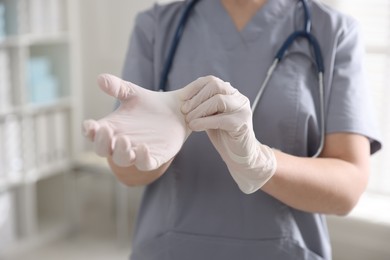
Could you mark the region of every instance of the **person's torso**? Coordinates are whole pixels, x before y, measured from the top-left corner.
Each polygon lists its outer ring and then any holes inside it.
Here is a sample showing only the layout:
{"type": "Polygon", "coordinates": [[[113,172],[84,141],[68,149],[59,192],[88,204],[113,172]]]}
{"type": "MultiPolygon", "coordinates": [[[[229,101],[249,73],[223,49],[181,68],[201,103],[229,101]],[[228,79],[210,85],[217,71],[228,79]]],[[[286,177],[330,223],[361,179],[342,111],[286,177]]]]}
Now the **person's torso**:
{"type": "MultiPolygon", "coordinates": [[[[326,224],[322,215],[306,213],[291,208],[261,191],[248,195],[243,194],[234,182],[222,160],[205,133],[192,133],[164,176],[146,188],[135,231],[132,260],[150,259],[185,260],[200,259],[284,259],[331,259],[326,224]]],[[[296,0],[270,0],[240,33],[236,30],[232,21],[218,0],[200,1],[193,11],[187,23],[168,78],[168,91],[183,87],[200,76],[213,75],[229,82],[243,94],[253,101],[282,42],[294,31],[302,27],[303,13],[296,0]]],[[[257,108],[253,113],[254,130],[259,141],[282,151],[299,156],[309,156],[316,151],[319,139],[318,118],[318,83],[316,68],[310,47],[305,40],[300,39],[291,46],[282,62],[278,66],[266,88],[257,108]]],[[[154,51],[155,69],[155,82],[159,82],[159,75],[181,12],[182,3],[154,7],[158,18],[154,51]]],[[[338,38],[322,34],[337,34],[327,15],[318,5],[310,2],[313,10],[318,17],[313,21],[313,30],[322,31],[318,39],[325,47],[323,51],[326,67],[330,67],[335,56],[331,47],[338,38]]],[[[332,76],[325,75],[326,87],[332,76]]]]}

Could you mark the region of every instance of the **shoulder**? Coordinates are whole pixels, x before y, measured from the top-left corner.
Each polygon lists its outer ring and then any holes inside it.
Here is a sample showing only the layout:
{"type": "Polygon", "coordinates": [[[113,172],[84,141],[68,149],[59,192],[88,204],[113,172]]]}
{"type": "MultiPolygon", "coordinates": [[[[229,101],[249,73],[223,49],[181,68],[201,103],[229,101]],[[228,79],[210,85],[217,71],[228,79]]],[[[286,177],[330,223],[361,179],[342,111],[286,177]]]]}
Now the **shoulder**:
{"type": "Polygon", "coordinates": [[[310,2],[311,6],[310,6],[312,14],[313,30],[316,30],[324,32],[332,33],[332,35],[337,35],[338,37],[342,37],[352,31],[360,31],[360,25],[359,21],[355,18],[332,7],[324,3],[319,0],[311,0],[310,2]]]}
{"type": "Polygon", "coordinates": [[[136,18],[136,25],[140,25],[149,24],[151,23],[156,25],[159,24],[163,23],[173,18],[179,14],[181,10],[183,5],[186,1],[176,1],[172,2],[163,4],[159,3],[155,3],[154,5],[149,8],[138,13],[137,17],[136,18]]]}
{"type": "Polygon", "coordinates": [[[176,1],[168,4],[164,4],[156,3],[152,6],[146,9],[141,11],[137,14],[135,18],[133,32],[133,36],[146,39],[146,41],[151,42],[155,42],[156,35],[165,34],[167,30],[172,27],[173,21],[175,21],[180,13],[181,7],[185,1],[176,1]]]}

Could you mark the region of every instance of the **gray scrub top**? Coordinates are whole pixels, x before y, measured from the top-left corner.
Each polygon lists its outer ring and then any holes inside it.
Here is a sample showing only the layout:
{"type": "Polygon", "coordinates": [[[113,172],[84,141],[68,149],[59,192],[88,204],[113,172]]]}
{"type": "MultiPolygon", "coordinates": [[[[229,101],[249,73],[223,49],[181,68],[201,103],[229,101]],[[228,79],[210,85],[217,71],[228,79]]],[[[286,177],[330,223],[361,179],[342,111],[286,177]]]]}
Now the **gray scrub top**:
{"type": "MultiPolygon", "coordinates": [[[[261,191],[248,195],[241,192],[205,133],[192,133],[166,173],[159,179],[146,187],[138,215],[132,242],[132,260],[234,260],[241,259],[248,260],[331,259],[331,250],[324,215],[305,212],[290,207],[261,191]]],[[[204,0],[199,2],[192,12],[187,24],[168,79],[168,90],[179,89],[202,75],[214,75],[228,82],[253,101],[277,50],[289,34],[303,26],[303,12],[297,0],[269,0],[240,33],[219,0],[204,0]]],[[[381,149],[371,111],[363,64],[363,43],[356,21],[317,2],[309,0],[312,17],[312,30],[321,46],[325,64],[325,89],[326,133],[341,132],[351,132],[365,135],[371,142],[371,154],[381,149]]],[[[296,156],[309,156],[315,153],[319,142],[318,117],[318,82],[312,54],[306,41],[300,39],[291,47],[269,83],[253,116],[254,128],[258,141],[296,156]]],[[[166,56],[183,7],[183,2],[175,2],[170,4],[156,5],[138,15],[130,42],[123,72],[123,78],[146,88],[157,90],[163,63],[166,56]]]]}

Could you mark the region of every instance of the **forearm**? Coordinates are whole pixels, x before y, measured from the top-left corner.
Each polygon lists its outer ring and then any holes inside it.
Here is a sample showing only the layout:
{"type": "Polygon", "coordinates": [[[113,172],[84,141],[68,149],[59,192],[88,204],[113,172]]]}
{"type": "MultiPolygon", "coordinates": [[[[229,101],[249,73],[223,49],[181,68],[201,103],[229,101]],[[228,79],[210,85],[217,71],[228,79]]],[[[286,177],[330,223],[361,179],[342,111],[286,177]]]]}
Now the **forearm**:
{"type": "Polygon", "coordinates": [[[109,157],[108,160],[109,165],[115,176],[119,181],[128,186],[140,186],[147,185],[153,182],[163,175],[168,168],[172,160],[164,164],[160,167],[158,169],[146,172],[147,171],[142,171],[138,170],[135,166],[125,167],[119,167],[113,162],[111,157],[109,157]]]}
{"type": "Polygon", "coordinates": [[[344,215],[350,212],[357,202],[366,187],[368,180],[368,167],[359,165],[339,158],[304,158],[292,156],[275,150],[275,154],[277,161],[277,169],[275,175],[263,186],[262,190],[290,206],[304,211],[331,214],[344,215]]]}

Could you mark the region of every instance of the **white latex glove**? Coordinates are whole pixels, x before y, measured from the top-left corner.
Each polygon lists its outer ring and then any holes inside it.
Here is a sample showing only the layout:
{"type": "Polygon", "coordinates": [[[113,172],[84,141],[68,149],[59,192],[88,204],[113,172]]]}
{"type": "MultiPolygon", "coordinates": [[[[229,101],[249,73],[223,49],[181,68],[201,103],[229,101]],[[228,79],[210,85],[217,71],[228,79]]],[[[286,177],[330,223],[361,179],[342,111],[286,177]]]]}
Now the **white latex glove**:
{"type": "Polygon", "coordinates": [[[135,165],[140,171],[148,171],[156,169],[171,159],[176,155],[191,132],[185,122],[184,116],[180,110],[182,103],[179,97],[178,91],[164,92],[157,92],[148,90],[114,76],[107,74],[103,74],[98,77],[98,83],[101,89],[107,94],[116,98],[120,101],[120,106],[114,111],[107,116],[97,121],[93,120],[86,120],[83,124],[84,135],[88,137],[94,144],[95,153],[103,157],[107,157],[112,156],[113,162],[119,166],[125,167],[135,165]]]}
{"type": "Polygon", "coordinates": [[[196,131],[207,131],[208,136],[226,164],[233,178],[243,192],[248,194],[256,191],[260,188],[272,177],[276,170],[276,160],[273,150],[269,147],[260,143],[255,136],[252,125],[252,113],[249,100],[236,89],[232,87],[229,83],[212,76],[206,76],[198,79],[186,86],[181,93],[181,97],[185,102],[182,107],[182,112],[186,115],[186,119],[191,130],[196,131]]]}

